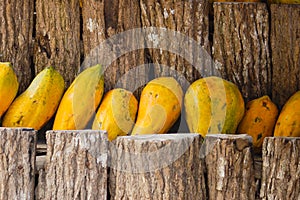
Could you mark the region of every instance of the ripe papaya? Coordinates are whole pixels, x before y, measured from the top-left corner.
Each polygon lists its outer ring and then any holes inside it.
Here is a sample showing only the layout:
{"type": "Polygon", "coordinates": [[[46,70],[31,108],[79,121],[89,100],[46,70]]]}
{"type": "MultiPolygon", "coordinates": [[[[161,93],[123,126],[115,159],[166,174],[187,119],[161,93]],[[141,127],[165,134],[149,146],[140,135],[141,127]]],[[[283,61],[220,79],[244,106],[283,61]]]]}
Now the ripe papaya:
{"type": "Polygon", "coordinates": [[[104,80],[103,75],[102,66],[98,64],[92,67],[86,69],[77,76],[65,93],[61,101],[54,120],[53,130],[77,130],[84,129],[87,125],[89,121],[95,113],[97,108],[99,105],[103,95],[104,89],[104,80]]]}
{"type": "Polygon", "coordinates": [[[6,62],[0,62],[0,119],[2,116],[6,111],[9,107],[13,101],[17,94],[19,85],[16,74],[15,73],[11,64],[12,63],[6,62]]]}
{"type": "Polygon", "coordinates": [[[190,132],[195,133],[199,133],[204,137],[208,134],[224,133],[228,133],[232,134],[236,132],[237,127],[244,114],[245,108],[244,101],[242,96],[237,86],[231,82],[230,82],[218,77],[211,76],[211,77],[202,78],[197,80],[190,85],[185,95],[184,100],[185,112],[187,124],[190,132]]]}
{"type": "Polygon", "coordinates": [[[30,127],[39,130],[54,114],[58,106],[64,91],[64,80],[62,76],[52,67],[47,67],[38,74],[33,80],[27,89],[19,96],[12,103],[4,117],[2,125],[6,127],[30,127]]]}
{"type": "Polygon", "coordinates": [[[238,127],[238,133],[251,135],[253,139],[253,146],[255,151],[260,151],[264,138],[272,136],[278,113],[277,107],[271,100],[267,95],[261,97],[248,102],[246,105],[246,111],[243,118],[240,123],[238,127]]]}
{"type": "Polygon", "coordinates": [[[131,92],[120,88],[116,88],[106,93],[100,106],[93,122],[92,129],[99,130],[106,130],[110,141],[115,139],[118,136],[124,136],[129,134],[132,129],[135,122],[136,115],[138,107],[138,102],[134,96],[131,92]]]}
{"type": "Polygon", "coordinates": [[[142,91],[139,104],[137,119],[132,132],[132,135],[144,134],[165,133],[171,128],[178,118],[180,116],[182,103],[183,93],[182,89],[178,82],[172,77],[161,77],[153,80],[148,83],[142,91]]]}
{"type": "Polygon", "coordinates": [[[276,123],[274,132],[274,136],[295,137],[300,137],[300,91],[298,91],[290,97],[283,107],[280,113],[276,123]]]}

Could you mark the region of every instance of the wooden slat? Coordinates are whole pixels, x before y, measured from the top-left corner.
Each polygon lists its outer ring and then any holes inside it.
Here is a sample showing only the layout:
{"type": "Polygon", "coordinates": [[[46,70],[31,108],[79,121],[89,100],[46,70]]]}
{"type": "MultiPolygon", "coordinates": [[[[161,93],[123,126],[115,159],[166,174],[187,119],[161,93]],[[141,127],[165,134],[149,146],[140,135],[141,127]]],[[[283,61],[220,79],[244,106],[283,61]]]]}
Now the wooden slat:
{"type": "Polygon", "coordinates": [[[19,92],[24,91],[28,86],[33,77],[31,68],[32,64],[32,44],[33,22],[34,0],[26,0],[22,1],[14,0],[9,1],[5,0],[1,0],[0,3],[0,17],[1,21],[0,26],[0,62],[11,62],[13,65],[18,78],[19,84],[20,82],[19,92]]]}
{"type": "Polygon", "coordinates": [[[41,70],[50,65],[54,66],[64,77],[67,87],[69,86],[78,72],[80,65],[80,15],[79,0],[64,0],[60,1],[52,0],[36,0],[36,34],[34,46],[34,56],[35,74],[39,73],[41,70]]]}
{"type": "Polygon", "coordinates": [[[300,17],[300,5],[278,4],[271,4],[270,11],[271,9],[271,30],[270,35],[271,39],[272,61],[273,66],[272,81],[272,94],[273,100],[280,108],[284,105],[289,97],[298,90],[300,89],[300,25],[299,21],[300,17]]]}

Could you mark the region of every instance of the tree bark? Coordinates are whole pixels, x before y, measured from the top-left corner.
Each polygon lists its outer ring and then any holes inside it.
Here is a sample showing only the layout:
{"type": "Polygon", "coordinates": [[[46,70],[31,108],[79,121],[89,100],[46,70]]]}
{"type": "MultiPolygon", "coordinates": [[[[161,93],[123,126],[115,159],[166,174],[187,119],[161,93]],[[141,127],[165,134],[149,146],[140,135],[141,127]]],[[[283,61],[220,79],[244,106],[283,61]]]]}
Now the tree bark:
{"type": "Polygon", "coordinates": [[[0,172],[1,176],[0,191],[0,199],[34,199],[35,173],[35,163],[36,141],[36,132],[32,129],[24,129],[20,128],[16,129],[0,128],[0,172]]]}
{"type": "Polygon", "coordinates": [[[105,135],[99,131],[93,131],[83,130],[81,131],[49,131],[46,133],[47,143],[47,154],[45,167],[46,176],[45,199],[107,199],[107,140],[105,135]]]}
{"type": "Polygon", "coordinates": [[[300,139],[298,138],[269,137],[264,139],[263,148],[263,165],[262,178],[261,197],[263,200],[270,199],[300,199],[300,157],[299,159],[300,151],[300,139]]]}
{"type": "Polygon", "coordinates": [[[265,95],[271,95],[271,62],[269,48],[269,16],[267,6],[265,3],[214,3],[214,24],[213,47],[213,55],[215,62],[218,62],[219,71],[222,77],[235,83],[241,91],[243,96],[247,101],[265,95]]]}
{"type": "Polygon", "coordinates": [[[110,146],[111,160],[109,185],[110,189],[111,199],[196,199],[206,199],[206,192],[204,176],[204,166],[200,158],[201,137],[197,134],[166,134],[164,135],[156,135],[136,136],[120,137],[116,139],[115,143],[110,146]]]}
{"type": "Polygon", "coordinates": [[[41,71],[46,67],[52,65],[63,75],[67,88],[71,83],[79,71],[80,63],[80,15],[79,0],[64,0],[60,1],[52,0],[36,0],[36,34],[34,48],[34,53],[35,75],[41,71]]]}
{"type": "Polygon", "coordinates": [[[273,66],[272,85],[272,93],[273,101],[281,108],[286,102],[291,95],[300,89],[300,79],[299,81],[300,71],[299,67],[300,65],[300,25],[299,21],[300,15],[300,5],[276,4],[271,4],[271,39],[272,61],[273,66]]]}
{"type": "Polygon", "coordinates": [[[29,85],[33,77],[32,76],[31,65],[32,67],[32,44],[33,22],[34,0],[17,1],[19,0],[5,1],[5,0],[0,2],[0,17],[1,21],[0,26],[0,62],[11,62],[17,75],[19,83],[19,92],[23,92],[29,85]]]}
{"type": "Polygon", "coordinates": [[[255,196],[254,162],[252,155],[252,137],[245,135],[229,135],[217,134],[215,135],[207,135],[205,139],[205,159],[207,171],[207,182],[209,199],[213,200],[218,199],[230,199],[235,200],[245,199],[254,200],[255,196]]]}
{"type": "Polygon", "coordinates": [[[139,2],[130,0],[119,0],[115,1],[107,0],[102,1],[92,0],[88,0],[83,2],[82,12],[83,22],[83,30],[84,52],[85,59],[83,64],[84,68],[88,67],[97,63],[102,64],[105,68],[105,85],[106,91],[117,87],[121,87],[129,90],[133,92],[137,90],[136,96],[139,97],[138,88],[148,82],[148,67],[137,67],[146,63],[145,51],[143,47],[144,39],[139,30],[131,30],[132,29],[141,28],[140,11],[139,2]],[[141,49],[137,51],[137,47],[141,47],[141,49]]]}
{"type": "Polygon", "coordinates": [[[146,44],[151,48],[149,50],[151,61],[154,65],[154,77],[167,76],[172,76],[177,79],[184,88],[188,86],[189,84],[202,76],[207,76],[212,74],[211,58],[210,54],[209,29],[209,21],[208,17],[209,7],[208,1],[200,1],[196,0],[188,1],[182,1],[180,0],[170,1],[140,0],[141,9],[142,27],[153,27],[153,33],[146,35],[146,44]],[[180,35],[173,34],[174,31],[179,32],[180,35]],[[157,31],[155,28],[162,29],[157,31]]]}

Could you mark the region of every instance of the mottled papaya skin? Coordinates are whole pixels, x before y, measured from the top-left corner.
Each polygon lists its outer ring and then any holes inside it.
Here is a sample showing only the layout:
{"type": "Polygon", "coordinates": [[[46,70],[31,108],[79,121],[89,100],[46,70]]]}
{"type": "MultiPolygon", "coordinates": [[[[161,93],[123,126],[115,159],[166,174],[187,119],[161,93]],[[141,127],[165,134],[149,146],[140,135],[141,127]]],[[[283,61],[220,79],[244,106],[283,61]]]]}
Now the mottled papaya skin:
{"type": "Polygon", "coordinates": [[[238,125],[244,114],[245,108],[244,101],[242,96],[239,90],[236,85],[230,82],[220,78],[212,76],[200,79],[191,84],[186,93],[184,99],[184,104],[186,119],[190,132],[195,133],[200,133],[204,138],[207,134],[228,133],[235,133],[238,125]]]}
{"type": "Polygon", "coordinates": [[[19,85],[16,74],[15,73],[11,64],[12,63],[6,62],[0,62],[0,118],[7,110],[13,101],[17,94],[19,85]]]}
{"type": "Polygon", "coordinates": [[[55,113],[63,94],[64,90],[64,80],[60,73],[52,67],[47,67],[38,74],[34,79],[27,89],[19,96],[15,99],[9,108],[5,115],[3,120],[2,125],[6,127],[28,127],[33,128],[37,130],[41,129],[49,120],[55,113]]]}
{"type": "Polygon", "coordinates": [[[264,138],[272,136],[274,128],[278,114],[278,108],[271,100],[267,95],[258,98],[251,101],[246,104],[246,110],[245,114],[238,127],[237,133],[246,134],[252,136],[253,140],[253,147],[255,151],[260,151],[264,138]]]}
{"type": "Polygon", "coordinates": [[[300,4],[300,0],[268,0],[268,2],[267,0],[268,4],[300,4]]]}
{"type": "Polygon", "coordinates": [[[182,103],[183,93],[182,89],[178,82],[172,77],[161,77],[153,80],[148,83],[143,90],[141,95],[136,123],[132,131],[132,135],[147,134],[157,134],[166,133],[171,128],[178,118],[180,116],[182,103]]]}
{"type": "Polygon", "coordinates": [[[131,131],[135,122],[136,115],[138,107],[138,102],[134,96],[131,92],[120,88],[116,88],[106,93],[94,119],[92,129],[97,130],[103,130],[107,131],[108,138],[111,142],[113,140],[118,136],[123,136],[128,135],[131,131]]]}
{"type": "Polygon", "coordinates": [[[290,97],[283,107],[281,112],[276,123],[275,129],[274,132],[274,136],[296,137],[300,137],[300,91],[298,91],[290,97]]]}

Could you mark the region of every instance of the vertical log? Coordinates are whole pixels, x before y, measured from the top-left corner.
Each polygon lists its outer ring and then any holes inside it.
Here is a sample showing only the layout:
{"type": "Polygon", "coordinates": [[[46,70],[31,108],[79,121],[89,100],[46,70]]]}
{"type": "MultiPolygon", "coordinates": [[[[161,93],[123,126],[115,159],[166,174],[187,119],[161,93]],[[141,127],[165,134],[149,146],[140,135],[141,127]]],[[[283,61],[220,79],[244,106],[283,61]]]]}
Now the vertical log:
{"type": "Polygon", "coordinates": [[[45,168],[46,178],[45,195],[45,199],[107,199],[107,140],[105,135],[99,131],[93,131],[83,130],[81,131],[49,131],[46,133],[47,143],[47,152],[45,168]]]}
{"type": "Polygon", "coordinates": [[[299,159],[300,151],[300,138],[294,138],[272,137],[268,137],[264,139],[263,148],[263,162],[262,181],[261,192],[260,196],[263,200],[272,199],[300,199],[300,157],[299,159]]]}
{"type": "Polygon", "coordinates": [[[201,137],[197,134],[177,134],[175,135],[169,134],[167,135],[155,135],[137,136],[119,137],[110,148],[111,158],[111,166],[109,183],[111,199],[199,199],[206,199],[206,190],[204,176],[204,166],[200,158],[201,137]]]}
{"type": "Polygon", "coordinates": [[[32,129],[24,129],[20,128],[16,129],[0,128],[0,173],[1,177],[0,190],[0,199],[34,199],[35,173],[35,164],[36,142],[36,132],[32,129]]]}
{"type": "Polygon", "coordinates": [[[220,63],[219,69],[222,77],[237,84],[241,91],[245,100],[251,100],[266,94],[270,96],[271,86],[271,71],[269,45],[269,16],[267,6],[265,3],[214,3],[214,23],[213,46],[213,56],[215,61],[220,63]]]}
{"type": "Polygon", "coordinates": [[[35,73],[37,74],[47,66],[52,65],[63,75],[66,83],[66,87],[68,87],[78,72],[80,65],[80,17],[79,0],[64,0],[60,1],[52,0],[36,0],[36,35],[34,47],[34,55],[35,73]]]}
{"type": "Polygon", "coordinates": [[[211,63],[206,60],[211,61],[209,37],[209,23],[208,14],[209,10],[208,1],[197,1],[199,0],[185,1],[180,0],[170,1],[140,0],[142,15],[141,15],[143,27],[163,28],[171,34],[165,35],[163,34],[158,36],[155,31],[147,36],[147,40],[148,46],[154,46],[149,51],[152,61],[155,65],[154,72],[154,77],[165,76],[173,76],[184,86],[194,81],[202,76],[206,76],[212,73],[211,63]],[[184,34],[179,37],[172,35],[173,30],[184,34]],[[174,49],[176,50],[177,55],[175,54],[174,49]],[[204,54],[201,54],[203,50],[204,54]]]}
{"type": "Polygon", "coordinates": [[[20,1],[16,0],[8,1],[5,0],[0,2],[0,17],[1,21],[0,26],[0,62],[11,62],[13,65],[17,75],[19,83],[20,83],[19,92],[23,91],[27,88],[30,83],[32,79],[32,73],[31,69],[32,63],[32,43],[33,21],[34,4],[34,0],[28,0],[20,1]]]}
{"type": "Polygon", "coordinates": [[[229,135],[217,134],[215,135],[207,135],[205,139],[205,159],[207,171],[207,177],[208,195],[210,200],[221,199],[228,199],[237,200],[244,199],[255,200],[255,190],[254,167],[254,163],[251,151],[252,141],[252,137],[245,135],[229,135]]]}
{"type": "Polygon", "coordinates": [[[272,61],[273,66],[272,83],[272,93],[273,101],[280,107],[282,107],[289,97],[295,92],[300,89],[300,82],[299,78],[300,74],[300,25],[299,21],[300,17],[300,5],[276,4],[271,4],[271,39],[272,61]]]}
{"type": "Polygon", "coordinates": [[[138,68],[136,67],[144,64],[146,62],[144,49],[136,50],[137,45],[143,47],[144,42],[144,38],[136,35],[141,30],[133,31],[127,34],[125,32],[132,29],[141,28],[140,11],[140,7],[138,1],[126,0],[119,0],[115,1],[107,0],[102,1],[92,0],[83,1],[82,13],[83,21],[83,30],[84,52],[85,59],[83,68],[94,64],[99,63],[105,66],[105,85],[106,91],[116,87],[122,87],[134,91],[139,87],[144,85],[148,80],[148,70],[146,67],[138,68]]]}

